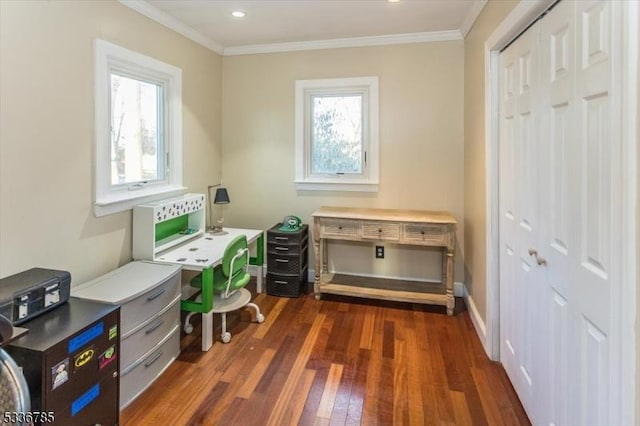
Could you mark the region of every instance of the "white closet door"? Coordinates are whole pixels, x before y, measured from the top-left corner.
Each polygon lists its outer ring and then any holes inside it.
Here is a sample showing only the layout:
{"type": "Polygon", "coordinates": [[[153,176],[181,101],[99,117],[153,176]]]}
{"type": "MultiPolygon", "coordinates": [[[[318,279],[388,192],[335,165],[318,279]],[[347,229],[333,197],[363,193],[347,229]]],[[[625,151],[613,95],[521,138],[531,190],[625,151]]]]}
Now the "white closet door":
{"type": "Polygon", "coordinates": [[[560,3],[501,54],[500,171],[500,226],[501,356],[507,372],[533,424],[620,424],[619,402],[622,372],[618,368],[621,336],[615,334],[621,321],[618,310],[621,277],[622,201],[618,188],[622,187],[621,128],[621,30],[621,3],[606,1],[565,1],[560,3]]]}
{"type": "Polygon", "coordinates": [[[570,287],[575,283],[571,276],[571,262],[577,251],[572,224],[575,220],[580,205],[576,191],[579,186],[579,178],[575,162],[579,155],[575,111],[575,2],[562,1],[546,16],[542,19],[540,49],[541,55],[540,90],[541,122],[540,131],[539,168],[541,173],[539,201],[542,225],[539,257],[548,263],[539,267],[544,294],[543,301],[546,323],[542,324],[547,350],[543,355],[548,366],[544,379],[546,392],[541,392],[540,397],[544,399],[541,424],[571,425],[570,397],[578,392],[576,377],[570,365],[579,355],[574,318],[570,318],[575,289],[570,287]]]}
{"type": "Polygon", "coordinates": [[[537,196],[539,192],[538,143],[535,132],[539,124],[537,97],[539,82],[539,24],[536,24],[501,54],[501,128],[500,157],[507,160],[501,162],[501,308],[501,359],[528,414],[533,417],[536,411],[539,370],[547,367],[542,365],[539,320],[539,312],[542,296],[541,287],[537,285],[535,257],[528,252],[537,246],[539,230],[539,216],[537,196]]]}
{"type": "Polygon", "coordinates": [[[614,296],[620,292],[620,242],[624,237],[621,233],[622,204],[619,189],[622,185],[621,139],[620,80],[621,21],[619,17],[620,3],[607,1],[576,1],[576,35],[577,40],[576,71],[576,123],[578,151],[572,168],[577,175],[578,186],[574,188],[572,206],[575,216],[572,233],[575,238],[571,269],[571,292],[574,298],[579,357],[573,361],[578,374],[579,393],[576,397],[577,410],[575,419],[582,424],[615,424],[618,413],[611,409],[620,395],[615,393],[620,387],[612,367],[612,360],[619,364],[620,354],[619,345],[612,341],[611,324],[619,322],[618,302],[614,296]]]}

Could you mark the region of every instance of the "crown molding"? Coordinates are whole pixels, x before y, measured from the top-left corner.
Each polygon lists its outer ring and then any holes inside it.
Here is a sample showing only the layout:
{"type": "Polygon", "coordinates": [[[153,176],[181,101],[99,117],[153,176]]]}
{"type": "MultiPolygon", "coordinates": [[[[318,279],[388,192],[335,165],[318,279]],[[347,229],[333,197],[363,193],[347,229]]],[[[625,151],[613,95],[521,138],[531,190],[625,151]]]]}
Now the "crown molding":
{"type": "Polygon", "coordinates": [[[377,46],[414,43],[464,40],[459,30],[452,30],[450,31],[427,32],[417,33],[395,34],[390,35],[346,38],[309,41],[251,45],[225,48],[223,52],[224,56],[246,55],[250,54],[273,53],[312,50],[354,47],[377,46]]]}
{"type": "Polygon", "coordinates": [[[122,4],[157,22],[166,27],[205,47],[221,55],[223,54],[224,49],[221,45],[168,14],[150,4],[143,0],[117,0],[122,4]]]}
{"type": "Polygon", "coordinates": [[[468,33],[475,22],[488,1],[489,0],[474,0],[473,5],[467,14],[460,28],[460,33],[464,39],[468,33]]]}
{"type": "Polygon", "coordinates": [[[215,41],[209,38],[144,0],[117,0],[122,4],[201,45],[221,55],[227,56],[312,50],[355,47],[378,46],[413,43],[451,41],[462,40],[488,0],[475,0],[473,8],[467,15],[463,24],[465,31],[459,30],[397,34],[308,41],[249,45],[225,48],[215,41]]]}

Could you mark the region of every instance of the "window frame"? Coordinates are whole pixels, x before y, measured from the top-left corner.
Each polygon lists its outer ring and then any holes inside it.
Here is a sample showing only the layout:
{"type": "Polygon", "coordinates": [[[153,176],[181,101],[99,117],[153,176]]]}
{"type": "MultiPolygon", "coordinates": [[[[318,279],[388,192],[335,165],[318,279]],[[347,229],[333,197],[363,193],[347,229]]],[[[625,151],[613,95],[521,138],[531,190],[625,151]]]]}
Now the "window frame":
{"type": "Polygon", "coordinates": [[[182,186],[182,107],[181,90],[182,86],[181,69],[171,65],[100,39],[94,39],[95,103],[95,216],[101,216],[127,210],[138,204],[183,193],[186,188],[182,186]],[[111,184],[111,76],[114,72],[118,75],[122,75],[142,81],[154,83],[162,86],[162,136],[164,164],[164,179],[150,182],[145,181],[122,184],[111,184]]]}
{"type": "Polygon", "coordinates": [[[378,131],[378,76],[345,78],[304,80],[296,80],[295,85],[295,181],[296,189],[302,190],[349,191],[377,192],[379,185],[379,154],[378,131]],[[311,144],[312,101],[313,95],[337,96],[351,93],[363,94],[363,157],[366,156],[363,166],[363,174],[311,174],[312,155],[311,144]]]}

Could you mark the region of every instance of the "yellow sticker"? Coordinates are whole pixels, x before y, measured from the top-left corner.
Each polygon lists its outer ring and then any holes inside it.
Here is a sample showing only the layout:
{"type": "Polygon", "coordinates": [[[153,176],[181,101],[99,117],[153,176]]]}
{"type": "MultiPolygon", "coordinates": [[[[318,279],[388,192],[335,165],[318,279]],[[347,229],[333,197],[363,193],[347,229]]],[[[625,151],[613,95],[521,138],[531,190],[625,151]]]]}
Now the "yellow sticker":
{"type": "Polygon", "coordinates": [[[83,366],[89,362],[93,358],[95,350],[91,348],[84,351],[78,355],[74,358],[74,364],[76,368],[78,368],[83,366]]]}

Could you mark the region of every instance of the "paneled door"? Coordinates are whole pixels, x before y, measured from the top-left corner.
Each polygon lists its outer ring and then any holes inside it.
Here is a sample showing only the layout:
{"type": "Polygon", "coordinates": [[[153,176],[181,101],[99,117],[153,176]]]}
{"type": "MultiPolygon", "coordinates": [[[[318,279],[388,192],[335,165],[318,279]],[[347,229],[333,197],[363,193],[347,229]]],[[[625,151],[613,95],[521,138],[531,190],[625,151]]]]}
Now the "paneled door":
{"type": "Polygon", "coordinates": [[[621,376],[614,361],[620,357],[620,336],[615,334],[621,319],[616,306],[621,284],[622,201],[617,190],[622,185],[621,116],[621,32],[613,30],[622,23],[619,3],[607,1],[577,1],[563,0],[500,54],[500,245],[501,360],[533,424],[620,424],[620,413],[616,408],[621,376]]]}
{"type": "Polygon", "coordinates": [[[580,353],[575,336],[575,315],[573,311],[576,295],[575,281],[572,277],[571,266],[575,250],[575,232],[573,224],[581,208],[576,192],[580,185],[576,160],[580,157],[576,135],[575,60],[575,3],[570,1],[561,1],[541,22],[541,42],[540,104],[541,112],[539,166],[541,173],[539,197],[541,221],[544,225],[537,248],[542,265],[539,269],[540,275],[538,283],[543,289],[545,321],[540,325],[546,338],[542,342],[545,348],[542,354],[548,369],[545,373],[545,391],[540,395],[544,400],[541,404],[548,409],[540,413],[540,424],[566,425],[578,422],[572,421],[574,409],[568,409],[577,390],[576,373],[572,367],[580,353]]]}
{"type": "Polygon", "coordinates": [[[501,129],[500,158],[505,159],[501,163],[500,197],[501,229],[501,315],[501,360],[530,417],[535,411],[536,395],[541,386],[538,382],[540,335],[538,314],[542,297],[542,288],[535,283],[539,280],[534,257],[530,254],[530,250],[537,245],[540,232],[539,221],[539,204],[536,196],[539,192],[538,142],[536,134],[540,119],[537,102],[539,87],[539,24],[538,22],[501,54],[501,129]]]}

